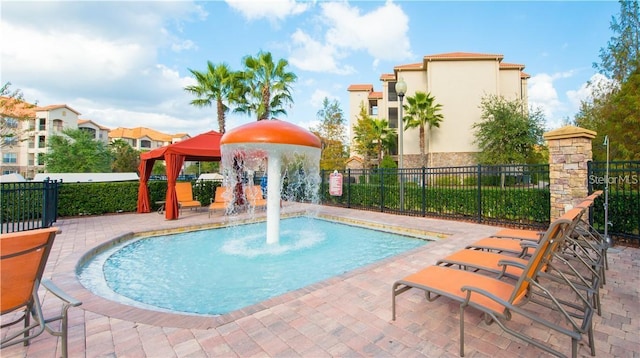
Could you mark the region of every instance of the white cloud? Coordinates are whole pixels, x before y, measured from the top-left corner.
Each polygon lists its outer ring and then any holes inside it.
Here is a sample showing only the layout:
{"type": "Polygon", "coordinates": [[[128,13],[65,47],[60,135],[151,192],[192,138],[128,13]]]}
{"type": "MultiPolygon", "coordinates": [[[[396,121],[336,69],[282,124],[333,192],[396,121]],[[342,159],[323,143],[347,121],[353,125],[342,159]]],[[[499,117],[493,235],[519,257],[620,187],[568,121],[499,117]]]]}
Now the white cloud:
{"type": "Polygon", "coordinates": [[[600,73],[596,73],[590,78],[588,82],[583,83],[577,90],[569,90],[566,94],[568,98],[573,109],[577,112],[580,106],[581,102],[586,101],[588,102],[592,100],[594,92],[599,88],[607,88],[615,82],[600,73]]]}
{"type": "Polygon", "coordinates": [[[190,98],[182,89],[193,80],[189,77],[181,77],[177,71],[161,63],[157,54],[165,49],[173,51],[183,51],[197,48],[193,41],[182,37],[182,22],[207,18],[207,13],[199,6],[186,1],[174,2],[137,2],[119,6],[109,2],[46,2],[33,6],[18,2],[4,4],[0,29],[4,35],[1,49],[3,78],[22,89],[28,101],[37,101],[40,105],[67,104],[82,113],[81,118],[90,119],[107,127],[128,126],[148,126],[161,131],[209,130],[215,122],[206,113],[189,105],[190,98]]]}
{"type": "Polygon", "coordinates": [[[25,81],[46,79],[52,82],[64,82],[68,85],[78,85],[92,81],[111,81],[122,77],[128,74],[136,67],[151,60],[149,56],[154,53],[153,49],[127,39],[112,39],[91,37],[77,33],[70,33],[53,30],[44,32],[31,28],[15,26],[10,23],[3,21],[1,27],[3,34],[3,44],[2,55],[4,76],[8,75],[14,78],[20,78],[25,81]]]}
{"type": "Polygon", "coordinates": [[[180,52],[186,50],[197,49],[197,47],[193,41],[189,40],[178,40],[171,45],[171,49],[175,52],[180,52]]]}
{"type": "Polygon", "coordinates": [[[561,124],[564,118],[559,117],[564,113],[567,113],[568,107],[566,103],[562,102],[558,95],[554,82],[558,80],[570,78],[576,73],[572,70],[570,71],[560,72],[552,74],[542,73],[532,76],[528,82],[528,97],[530,106],[541,109],[547,121],[547,125],[551,128],[555,128],[561,124]]]}
{"type": "Polygon", "coordinates": [[[322,108],[322,104],[324,99],[327,98],[330,100],[334,99],[338,100],[340,99],[339,97],[332,94],[331,92],[319,89],[316,89],[311,95],[310,99],[310,103],[313,107],[318,109],[322,108]]]}
{"type": "Polygon", "coordinates": [[[530,77],[529,81],[528,96],[530,105],[534,107],[540,107],[547,118],[552,117],[555,111],[561,107],[561,103],[559,100],[557,92],[554,86],[554,76],[544,73],[543,73],[530,77]]]}
{"type": "Polygon", "coordinates": [[[406,59],[412,57],[408,35],[409,29],[409,18],[398,5],[388,1],[382,6],[366,14],[361,14],[359,8],[351,6],[347,3],[339,2],[322,3],[323,16],[331,28],[327,31],[326,38],[327,43],[338,48],[343,48],[353,50],[364,50],[377,59],[394,61],[406,59]],[[384,26],[389,23],[389,19],[394,19],[393,26],[384,26]]]}
{"type": "Polygon", "coordinates": [[[315,41],[307,34],[298,28],[291,36],[293,47],[289,60],[291,64],[303,70],[315,72],[324,72],[340,74],[349,74],[355,72],[353,66],[344,66],[340,67],[336,60],[342,56],[338,55],[335,47],[315,41]]]}
{"type": "Polygon", "coordinates": [[[226,3],[232,8],[239,12],[248,20],[257,20],[262,18],[269,19],[274,25],[278,21],[283,20],[289,16],[301,14],[307,10],[310,5],[307,3],[301,3],[294,0],[265,0],[261,1],[251,0],[226,0],[226,3]]]}
{"type": "Polygon", "coordinates": [[[289,60],[292,65],[306,71],[331,73],[344,75],[353,73],[357,71],[353,66],[342,65],[340,61],[356,51],[364,51],[373,57],[372,65],[375,69],[381,60],[402,60],[412,57],[408,36],[409,26],[409,19],[399,6],[389,2],[368,13],[361,14],[360,9],[341,2],[328,2],[321,4],[321,14],[322,22],[328,26],[323,39],[319,40],[301,29],[297,29],[291,36],[292,45],[291,56],[289,60]],[[380,26],[389,18],[395,18],[394,26],[380,26]]]}

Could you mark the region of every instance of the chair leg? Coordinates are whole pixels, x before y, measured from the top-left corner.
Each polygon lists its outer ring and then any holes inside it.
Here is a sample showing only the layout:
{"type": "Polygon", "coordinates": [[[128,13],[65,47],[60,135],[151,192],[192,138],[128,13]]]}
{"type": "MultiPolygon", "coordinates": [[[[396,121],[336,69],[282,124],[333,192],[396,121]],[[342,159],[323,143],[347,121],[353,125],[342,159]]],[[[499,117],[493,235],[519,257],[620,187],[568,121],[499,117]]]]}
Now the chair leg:
{"type": "Polygon", "coordinates": [[[464,357],[464,313],[465,309],[464,308],[464,304],[460,306],[460,339],[460,344],[459,351],[460,357],[464,357]]]}
{"type": "Polygon", "coordinates": [[[68,343],[67,345],[68,337],[68,310],[70,307],[69,305],[65,305],[63,309],[61,324],[61,337],[62,357],[65,357],[64,358],[68,357],[68,343]]]}
{"type": "Polygon", "coordinates": [[[591,325],[588,332],[588,336],[591,353],[591,356],[596,356],[595,345],[594,340],[593,325],[591,325]]]}
{"type": "Polygon", "coordinates": [[[25,314],[24,322],[24,326],[25,330],[24,335],[24,339],[25,339],[23,344],[24,346],[28,346],[30,344],[30,340],[27,338],[29,338],[30,330],[26,329],[29,327],[30,323],[30,317],[31,317],[30,313],[30,309],[26,308],[25,309],[24,316],[25,314]]]}

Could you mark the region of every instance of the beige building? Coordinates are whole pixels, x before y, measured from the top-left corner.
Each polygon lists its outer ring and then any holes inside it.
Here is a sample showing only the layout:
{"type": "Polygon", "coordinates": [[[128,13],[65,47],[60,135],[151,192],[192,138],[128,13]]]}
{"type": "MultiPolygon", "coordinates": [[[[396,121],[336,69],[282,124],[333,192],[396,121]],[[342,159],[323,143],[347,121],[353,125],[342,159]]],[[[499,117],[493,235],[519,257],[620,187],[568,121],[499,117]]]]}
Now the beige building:
{"type": "Polygon", "coordinates": [[[117,139],[123,140],[137,150],[146,151],[158,148],[184,140],[191,137],[186,133],[181,133],[170,135],[145,127],[127,128],[119,127],[112,130],[108,134],[110,141],[119,140],[117,139]]]}
{"type": "Polygon", "coordinates": [[[77,128],[79,112],[64,104],[59,105],[52,105],[41,107],[34,107],[30,109],[33,113],[29,119],[21,122],[22,132],[22,137],[17,146],[14,146],[9,150],[15,153],[17,161],[13,163],[13,167],[9,167],[6,159],[6,153],[3,152],[3,173],[10,171],[22,174],[26,178],[33,178],[35,174],[44,171],[43,155],[47,152],[48,139],[52,136],[57,135],[61,135],[63,130],[69,128],[77,128]]]}
{"type": "Polygon", "coordinates": [[[110,129],[106,127],[100,125],[96,123],[91,120],[83,119],[79,119],[77,123],[77,127],[82,130],[88,133],[96,140],[101,141],[108,145],[109,142],[109,135],[110,129]]]}
{"type": "Polygon", "coordinates": [[[35,174],[46,172],[42,156],[47,153],[49,137],[56,135],[62,135],[63,130],[70,129],[80,129],[91,134],[93,138],[108,144],[115,139],[123,139],[136,149],[143,151],[160,147],[189,138],[188,134],[182,133],[172,135],[166,134],[147,128],[118,128],[113,130],[86,119],[79,119],[79,112],[65,104],[45,106],[41,107],[2,96],[0,112],[2,119],[2,145],[0,149],[0,175],[17,173],[28,179],[34,178],[35,174]],[[4,132],[19,133],[19,137],[6,137],[4,132]]]}
{"type": "MultiPolygon", "coordinates": [[[[428,166],[433,167],[467,165],[476,164],[475,153],[479,152],[474,142],[473,124],[481,120],[481,98],[490,95],[502,96],[507,99],[522,99],[527,106],[527,80],[530,76],[523,72],[525,65],[503,62],[503,55],[456,52],[424,56],[422,62],[395,66],[393,73],[380,75],[381,91],[375,91],[372,84],[356,84],[349,86],[349,116],[351,137],[362,105],[366,106],[369,116],[387,119],[391,128],[398,128],[398,117],[399,99],[395,90],[395,84],[402,78],[408,87],[404,99],[406,105],[406,96],[413,96],[418,91],[430,93],[442,107],[440,112],[444,117],[439,128],[433,128],[430,134],[427,130],[429,145],[428,166]]],[[[415,128],[403,132],[404,167],[420,167],[419,130],[415,128]]],[[[397,163],[397,153],[393,154],[397,163]]],[[[356,165],[360,161],[350,161],[356,165]]],[[[352,157],[359,154],[351,152],[352,157]]]]}

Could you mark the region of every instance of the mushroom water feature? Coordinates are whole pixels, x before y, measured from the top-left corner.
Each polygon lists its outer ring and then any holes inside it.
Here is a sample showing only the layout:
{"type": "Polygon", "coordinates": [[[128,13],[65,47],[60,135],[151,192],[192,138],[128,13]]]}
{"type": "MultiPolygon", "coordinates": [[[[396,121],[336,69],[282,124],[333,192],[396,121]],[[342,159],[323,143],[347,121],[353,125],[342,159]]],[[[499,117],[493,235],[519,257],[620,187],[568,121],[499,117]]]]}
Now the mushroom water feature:
{"type": "Polygon", "coordinates": [[[256,171],[267,162],[267,217],[266,240],[267,244],[275,244],[279,243],[280,225],[280,213],[284,170],[289,166],[296,168],[304,176],[304,183],[298,186],[309,192],[317,193],[320,179],[319,166],[321,143],[317,136],[305,129],[291,123],[275,119],[257,121],[237,127],[225,133],[220,141],[222,157],[223,172],[225,173],[226,185],[234,195],[233,203],[242,204],[242,172],[247,171],[256,171]]]}

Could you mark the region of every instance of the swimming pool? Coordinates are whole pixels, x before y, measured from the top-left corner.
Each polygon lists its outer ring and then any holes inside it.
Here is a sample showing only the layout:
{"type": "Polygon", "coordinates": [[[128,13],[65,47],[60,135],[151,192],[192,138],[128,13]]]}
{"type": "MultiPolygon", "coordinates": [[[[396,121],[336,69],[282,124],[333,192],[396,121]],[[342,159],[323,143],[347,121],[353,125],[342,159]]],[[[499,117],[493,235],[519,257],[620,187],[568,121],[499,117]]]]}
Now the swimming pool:
{"type": "Polygon", "coordinates": [[[265,222],[168,235],[140,238],[124,242],[98,254],[79,269],[78,276],[83,285],[98,295],[123,303],[144,308],[202,315],[218,315],[230,312],[306,286],[374,262],[428,244],[426,240],[307,217],[281,219],[279,244],[265,244],[265,222]]]}

